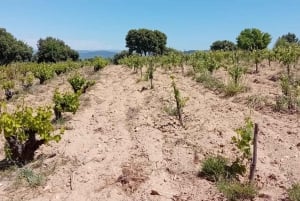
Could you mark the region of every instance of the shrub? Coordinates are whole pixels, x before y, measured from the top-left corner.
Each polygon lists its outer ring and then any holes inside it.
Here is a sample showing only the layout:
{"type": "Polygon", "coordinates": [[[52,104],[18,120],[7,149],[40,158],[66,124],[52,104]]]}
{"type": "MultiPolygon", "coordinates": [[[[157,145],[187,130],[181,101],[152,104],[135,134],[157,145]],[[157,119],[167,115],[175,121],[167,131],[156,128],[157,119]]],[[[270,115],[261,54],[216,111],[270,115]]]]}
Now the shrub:
{"type": "Polygon", "coordinates": [[[109,64],[108,60],[104,59],[100,57],[97,57],[94,62],[94,71],[96,72],[100,70],[101,69],[102,69],[109,64]]]}
{"type": "Polygon", "coordinates": [[[53,65],[53,69],[56,74],[59,75],[63,73],[66,73],[68,71],[69,67],[67,64],[63,63],[57,63],[53,65]]]}
{"type": "Polygon", "coordinates": [[[75,93],[81,92],[84,93],[86,92],[86,89],[95,84],[95,81],[88,81],[82,76],[78,74],[75,74],[69,78],[68,81],[71,85],[75,93]]]}
{"type": "Polygon", "coordinates": [[[86,82],[87,82],[85,78],[78,74],[76,74],[72,76],[68,79],[68,81],[71,85],[75,93],[79,92],[81,89],[82,91],[82,89],[86,82]]]}
{"type": "Polygon", "coordinates": [[[14,89],[15,85],[14,81],[10,80],[6,81],[4,81],[3,85],[2,83],[2,88],[3,88],[5,92],[6,100],[9,100],[13,97],[14,93],[12,90],[14,89]]]}
{"type": "Polygon", "coordinates": [[[291,92],[290,80],[288,76],[281,76],[280,80],[280,84],[282,91],[283,95],[285,96],[289,96],[291,92]]]}
{"type": "Polygon", "coordinates": [[[253,139],[254,125],[254,124],[250,118],[246,118],[245,121],[245,125],[237,129],[236,130],[237,136],[233,136],[232,139],[232,141],[241,152],[242,154],[242,159],[250,159],[251,157],[251,144],[253,139]]]}
{"type": "Polygon", "coordinates": [[[243,75],[246,71],[246,69],[241,67],[237,65],[232,66],[234,67],[229,68],[228,73],[230,76],[230,77],[234,83],[235,85],[239,85],[239,83],[243,75]]]}
{"type": "Polygon", "coordinates": [[[246,88],[240,83],[243,75],[246,71],[246,69],[238,66],[239,65],[234,65],[228,69],[228,73],[230,77],[230,80],[226,87],[224,89],[225,95],[228,96],[233,96],[241,92],[245,91],[246,88]]]}
{"type": "Polygon", "coordinates": [[[129,52],[126,50],[124,50],[114,55],[113,60],[112,60],[114,64],[120,64],[119,61],[120,60],[124,58],[125,57],[129,56],[129,52]]]}
{"type": "Polygon", "coordinates": [[[30,72],[29,72],[25,75],[26,76],[21,78],[22,85],[24,89],[27,89],[33,85],[34,77],[34,75],[30,72]]]}
{"type": "Polygon", "coordinates": [[[81,91],[83,92],[81,93],[85,93],[86,91],[89,87],[94,85],[95,83],[95,81],[87,81],[83,87],[81,91]]]}
{"type": "Polygon", "coordinates": [[[251,184],[247,183],[242,183],[235,181],[220,181],[222,182],[218,182],[217,187],[224,195],[229,201],[243,200],[248,199],[253,199],[257,193],[257,191],[255,187],[251,184]]]}
{"type": "Polygon", "coordinates": [[[291,201],[300,201],[300,185],[299,183],[297,184],[291,185],[293,186],[289,189],[288,190],[288,196],[291,201]]]}
{"type": "Polygon", "coordinates": [[[300,107],[299,101],[300,99],[300,85],[298,80],[291,77],[287,75],[283,75],[280,80],[280,84],[282,92],[282,96],[278,96],[276,99],[276,104],[274,109],[277,111],[279,111],[285,109],[294,110],[300,107]]]}
{"type": "Polygon", "coordinates": [[[21,166],[33,160],[35,151],[42,145],[54,140],[54,141],[58,142],[61,138],[62,131],[60,134],[53,134],[54,128],[51,122],[51,118],[52,114],[50,108],[46,107],[40,107],[35,110],[30,107],[23,108],[19,108],[13,113],[2,112],[0,118],[0,129],[3,133],[6,141],[5,144],[5,148],[6,160],[9,165],[17,164],[17,165],[21,166]]]}
{"type": "Polygon", "coordinates": [[[51,67],[51,66],[43,64],[44,65],[41,65],[37,66],[34,70],[34,75],[38,80],[39,78],[40,84],[44,84],[45,81],[50,79],[54,77],[54,72],[52,68],[51,67]]]}
{"type": "Polygon", "coordinates": [[[79,102],[79,94],[71,93],[70,92],[60,93],[56,90],[54,94],[53,100],[54,102],[54,108],[55,118],[56,120],[60,120],[62,117],[62,112],[71,112],[74,114],[75,114],[80,105],[79,102]]]}
{"type": "Polygon", "coordinates": [[[185,98],[181,97],[181,96],[180,92],[176,85],[174,78],[176,77],[172,76],[171,76],[173,92],[174,92],[174,97],[176,102],[177,114],[179,121],[180,125],[183,126],[182,113],[183,108],[188,100],[188,99],[186,96],[185,98]]]}
{"type": "Polygon", "coordinates": [[[274,110],[278,112],[284,110],[286,107],[287,109],[288,102],[287,98],[284,96],[276,96],[275,101],[274,110]]]}

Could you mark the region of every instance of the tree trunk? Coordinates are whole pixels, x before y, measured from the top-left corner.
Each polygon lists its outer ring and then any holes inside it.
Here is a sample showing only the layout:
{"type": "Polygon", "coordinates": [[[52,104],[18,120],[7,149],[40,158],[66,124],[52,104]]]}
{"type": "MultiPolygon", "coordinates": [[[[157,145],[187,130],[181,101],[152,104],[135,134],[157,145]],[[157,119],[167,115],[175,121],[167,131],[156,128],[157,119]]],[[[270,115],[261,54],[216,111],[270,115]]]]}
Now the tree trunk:
{"type": "Polygon", "coordinates": [[[7,101],[11,99],[13,97],[14,93],[14,92],[9,89],[5,89],[5,93],[6,99],[7,101]]]}
{"type": "Polygon", "coordinates": [[[45,143],[45,140],[36,140],[35,133],[33,132],[29,132],[29,137],[25,143],[20,142],[15,136],[5,137],[8,148],[10,153],[6,159],[7,163],[12,165],[14,164],[20,166],[22,166],[33,160],[35,151],[43,144],[45,143]]]}
{"type": "Polygon", "coordinates": [[[153,80],[152,77],[151,79],[150,77],[150,88],[153,89],[153,82],[152,84],[153,80]]]}
{"type": "Polygon", "coordinates": [[[252,161],[250,165],[250,169],[249,180],[251,183],[254,181],[254,177],[256,168],[257,158],[257,143],[258,129],[258,125],[256,122],[254,125],[254,130],[253,147],[253,152],[252,161]]]}
{"type": "Polygon", "coordinates": [[[55,120],[60,120],[62,118],[62,114],[59,110],[58,112],[58,109],[54,108],[55,120]]]}
{"type": "Polygon", "coordinates": [[[176,91],[177,91],[176,87],[174,85],[174,92],[176,103],[177,113],[180,125],[183,127],[184,127],[182,119],[182,109],[181,109],[179,97],[176,95],[176,91]]]}

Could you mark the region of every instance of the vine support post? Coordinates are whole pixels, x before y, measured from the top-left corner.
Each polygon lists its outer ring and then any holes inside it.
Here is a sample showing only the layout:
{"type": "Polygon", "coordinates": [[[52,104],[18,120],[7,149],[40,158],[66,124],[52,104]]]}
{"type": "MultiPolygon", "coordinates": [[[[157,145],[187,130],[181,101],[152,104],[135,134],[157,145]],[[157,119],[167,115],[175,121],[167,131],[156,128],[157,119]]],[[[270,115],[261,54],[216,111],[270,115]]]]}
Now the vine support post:
{"type": "Polygon", "coordinates": [[[258,125],[256,122],[254,125],[254,129],[253,146],[253,153],[252,160],[250,166],[249,182],[252,183],[253,183],[256,169],[257,157],[257,148],[258,134],[259,128],[258,130],[258,125]]]}

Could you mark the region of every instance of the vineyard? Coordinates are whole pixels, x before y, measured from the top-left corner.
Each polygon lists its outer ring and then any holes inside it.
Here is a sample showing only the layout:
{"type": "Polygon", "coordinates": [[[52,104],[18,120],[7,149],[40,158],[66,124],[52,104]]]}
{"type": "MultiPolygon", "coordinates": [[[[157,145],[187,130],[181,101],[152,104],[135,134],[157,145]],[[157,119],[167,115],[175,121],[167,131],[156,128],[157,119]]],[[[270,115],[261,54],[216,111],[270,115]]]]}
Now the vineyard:
{"type": "Polygon", "coordinates": [[[300,49],[298,44],[269,50],[241,51],[198,51],[188,55],[174,50],[162,56],[132,54],[121,58],[113,65],[107,59],[97,58],[80,62],[70,61],[53,63],[15,62],[0,68],[1,102],[0,127],[2,133],[0,141],[0,186],[0,200],[174,200],[178,201],[197,200],[285,200],[298,201],[300,196],[300,118],[300,49]]]}

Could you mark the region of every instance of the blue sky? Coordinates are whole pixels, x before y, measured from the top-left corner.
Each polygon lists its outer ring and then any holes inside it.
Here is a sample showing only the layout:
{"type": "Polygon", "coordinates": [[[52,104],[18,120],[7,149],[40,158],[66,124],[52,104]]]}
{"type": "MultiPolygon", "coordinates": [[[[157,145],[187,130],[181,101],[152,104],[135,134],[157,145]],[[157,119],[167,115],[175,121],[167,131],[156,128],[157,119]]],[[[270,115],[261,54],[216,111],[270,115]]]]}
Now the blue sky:
{"type": "Polygon", "coordinates": [[[74,49],[91,50],[101,49],[114,50],[125,49],[125,37],[128,30],[140,28],[157,29],[165,33],[168,37],[168,46],[181,50],[202,49],[208,49],[214,40],[229,40],[234,41],[243,28],[258,28],[271,34],[273,43],[281,35],[291,32],[300,37],[300,0],[294,0],[0,0],[0,27],[6,28],[6,30],[35,48],[38,39],[50,36],[62,39],[74,49]]]}

